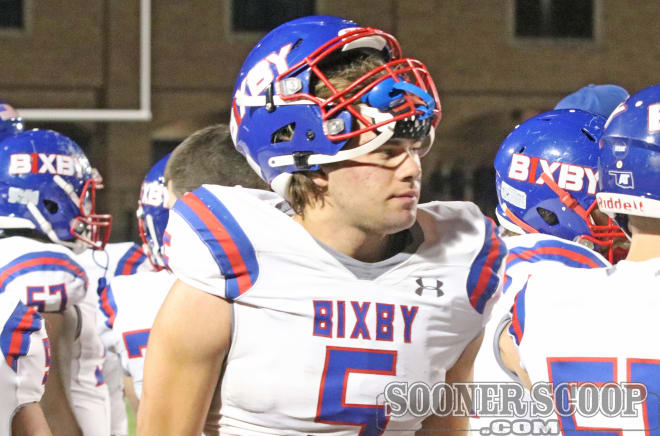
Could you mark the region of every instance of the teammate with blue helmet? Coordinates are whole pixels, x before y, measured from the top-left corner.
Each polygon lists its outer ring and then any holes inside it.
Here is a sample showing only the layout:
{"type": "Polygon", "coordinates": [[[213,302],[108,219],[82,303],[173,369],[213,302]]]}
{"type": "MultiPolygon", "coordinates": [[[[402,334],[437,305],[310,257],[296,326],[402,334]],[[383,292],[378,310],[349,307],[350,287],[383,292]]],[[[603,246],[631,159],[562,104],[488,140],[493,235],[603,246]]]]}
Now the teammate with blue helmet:
{"type": "Polygon", "coordinates": [[[602,253],[612,261],[614,257],[613,239],[624,237],[617,226],[596,210],[598,142],[606,120],[601,116],[578,110],[563,109],[547,112],[536,116],[516,127],[503,142],[495,158],[496,186],[499,203],[495,212],[502,227],[516,234],[537,233],[553,235],[566,240],[579,242],[602,253]]]}
{"type": "MultiPolygon", "coordinates": [[[[501,318],[509,312],[517,294],[524,289],[530,276],[551,273],[560,274],[568,267],[585,269],[609,267],[614,259],[614,238],[625,239],[614,223],[596,209],[598,140],[602,134],[605,118],[585,111],[563,109],[550,111],[533,117],[515,128],[503,142],[495,158],[496,186],[499,203],[496,209],[496,215],[504,231],[503,240],[509,252],[505,261],[505,283],[502,297],[495,305],[492,318],[486,328],[486,338],[498,340],[501,318]]],[[[511,374],[501,368],[492,347],[482,347],[475,361],[475,382],[507,382],[511,374]]],[[[471,421],[472,429],[490,430],[494,420],[539,419],[529,409],[527,415],[514,417],[482,416],[471,421]]]]}
{"type": "MultiPolygon", "coordinates": [[[[634,94],[616,108],[606,122],[598,153],[599,189],[597,197],[600,210],[615,216],[631,236],[631,245],[627,257],[611,268],[585,270],[567,269],[559,275],[531,277],[524,290],[519,293],[512,308],[507,332],[499,338],[505,365],[517,373],[527,386],[541,382],[553,382],[555,391],[550,394],[557,410],[565,412],[558,416],[563,435],[585,428],[616,432],[622,428],[654,434],[659,421],[658,400],[660,373],[660,352],[653,339],[660,326],[657,311],[660,306],[660,189],[660,95],[660,85],[655,85],[634,94]],[[634,384],[643,394],[633,414],[594,414],[569,404],[572,394],[560,386],[579,385],[614,385],[619,382],[634,384]]],[[[592,406],[599,408],[606,406],[603,397],[592,406]]]]}
{"type": "Polygon", "coordinates": [[[89,284],[89,279],[85,270],[74,258],[72,251],[78,253],[88,248],[103,248],[109,236],[111,216],[95,214],[96,189],[101,183],[100,175],[91,167],[87,158],[78,145],[69,138],[54,131],[37,129],[13,134],[0,142],[0,286],[0,292],[17,294],[23,302],[39,311],[46,320],[46,327],[53,351],[50,371],[41,405],[54,434],[80,434],[81,425],[76,416],[75,383],[71,378],[91,377],[96,385],[94,370],[72,369],[77,361],[73,347],[75,342],[83,342],[81,306],[84,302],[89,284]]]}
{"type": "Polygon", "coordinates": [[[170,153],[154,165],[147,174],[142,184],[138,204],[137,215],[140,235],[143,245],[143,249],[152,265],[157,270],[165,268],[166,264],[162,254],[163,242],[163,237],[167,224],[169,213],[169,208],[167,207],[168,195],[167,188],[165,184],[164,175],[165,168],[170,156],[170,153]]]}
{"type": "Polygon", "coordinates": [[[100,181],[80,147],[69,138],[54,131],[33,129],[8,138],[0,144],[0,153],[3,157],[0,169],[0,229],[29,229],[46,236],[50,241],[66,246],[77,252],[90,248],[103,248],[109,237],[112,219],[110,215],[97,214],[95,210],[96,189],[100,181]]]}
{"type": "Polygon", "coordinates": [[[0,141],[8,137],[18,134],[24,130],[24,125],[22,119],[17,111],[10,105],[4,101],[0,101],[0,141]]]}

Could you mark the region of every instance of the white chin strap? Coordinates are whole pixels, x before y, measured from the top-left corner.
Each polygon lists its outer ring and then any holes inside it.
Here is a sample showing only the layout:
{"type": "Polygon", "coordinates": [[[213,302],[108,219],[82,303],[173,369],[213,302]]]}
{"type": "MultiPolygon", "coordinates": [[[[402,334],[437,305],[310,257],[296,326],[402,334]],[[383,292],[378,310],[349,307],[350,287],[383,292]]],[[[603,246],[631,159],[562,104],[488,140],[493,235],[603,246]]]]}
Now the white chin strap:
{"type": "MultiPolygon", "coordinates": [[[[496,208],[495,211],[496,217],[500,225],[507,230],[514,233],[523,235],[527,233],[521,228],[509,220],[506,216],[502,216],[496,208]]],[[[502,204],[502,208],[505,210],[507,205],[502,204]]]]}
{"type": "MultiPolygon", "coordinates": [[[[312,154],[308,156],[306,163],[311,166],[353,159],[375,150],[390,140],[394,133],[395,123],[389,123],[382,126],[377,129],[378,133],[376,137],[364,144],[357,147],[345,150],[341,150],[334,155],[320,154],[312,154]]],[[[382,112],[375,108],[362,104],[358,106],[361,114],[372,119],[374,123],[386,122],[394,117],[389,113],[382,112]]],[[[268,164],[272,167],[277,167],[295,165],[294,156],[291,154],[287,155],[275,156],[269,159],[268,164]]]]}

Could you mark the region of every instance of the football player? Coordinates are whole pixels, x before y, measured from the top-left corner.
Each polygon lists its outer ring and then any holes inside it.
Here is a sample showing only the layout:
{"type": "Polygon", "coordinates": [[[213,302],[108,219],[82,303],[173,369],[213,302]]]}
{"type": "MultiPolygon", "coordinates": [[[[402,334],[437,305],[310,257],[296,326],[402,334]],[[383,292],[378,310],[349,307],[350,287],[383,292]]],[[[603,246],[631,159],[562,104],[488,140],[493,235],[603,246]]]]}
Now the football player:
{"type": "Polygon", "coordinates": [[[0,292],[15,294],[27,305],[36,308],[44,317],[52,351],[52,363],[42,402],[46,418],[54,434],[79,435],[80,430],[72,411],[70,386],[72,341],[78,333],[80,313],[76,305],[83,301],[89,280],[84,270],[72,257],[73,253],[90,248],[102,248],[108,240],[111,223],[111,216],[95,214],[96,177],[84,153],[72,140],[53,131],[35,129],[6,138],[1,148],[0,189],[0,292]]]}
{"type": "Polygon", "coordinates": [[[380,400],[389,382],[449,383],[469,380],[483,325],[500,286],[499,273],[505,251],[492,222],[485,218],[474,204],[463,202],[434,203],[418,206],[422,157],[430,150],[441,107],[431,76],[421,61],[403,57],[398,41],[390,34],[336,17],[314,16],[287,22],[266,35],[249,54],[240,71],[233,97],[231,127],[235,145],[254,170],[292,206],[293,217],[246,189],[206,185],[179,198],[169,215],[168,264],[178,278],[160,310],[151,333],[138,424],[138,434],[200,434],[220,375],[220,404],[215,423],[223,434],[379,434],[388,430],[407,435],[421,429],[466,430],[467,417],[431,417],[431,411],[390,416],[380,400]]]}
{"type": "Polygon", "coordinates": [[[532,276],[516,297],[508,329],[499,337],[504,364],[530,386],[532,382],[551,382],[550,391],[563,434],[571,434],[580,429],[595,429],[617,433],[626,430],[645,430],[647,435],[657,433],[660,386],[660,348],[647,338],[660,328],[655,312],[660,305],[660,202],[660,172],[656,163],[660,158],[660,85],[655,85],[634,94],[614,110],[607,122],[600,143],[598,158],[599,179],[598,206],[601,211],[613,216],[631,238],[630,250],[625,260],[612,267],[592,270],[568,269],[550,279],[542,275],[532,276]],[[574,411],[581,406],[571,401],[571,386],[590,384],[604,386],[616,382],[628,382],[644,388],[643,402],[634,404],[634,413],[627,417],[620,411],[604,416],[602,396],[596,406],[600,409],[590,416],[574,411]]]}
{"type": "Polygon", "coordinates": [[[0,101],[0,141],[8,137],[18,134],[24,130],[24,125],[22,119],[17,111],[10,105],[4,101],[0,101]]]}
{"type": "Polygon", "coordinates": [[[0,296],[0,349],[2,353],[2,361],[0,367],[0,434],[19,436],[37,435],[44,436],[51,434],[39,403],[44,391],[44,385],[50,360],[50,350],[41,315],[32,307],[26,306],[17,295],[3,292],[0,296]]]}
{"type": "MultiPolygon", "coordinates": [[[[556,270],[559,275],[564,268],[602,268],[612,264],[598,252],[613,260],[616,251],[614,241],[625,237],[616,224],[596,209],[598,140],[602,134],[605,118],[585,111],[564,109],[550,111],[533,117],[515,128],[502,143],[494,161],[498,199],[496,215],[503,229],[503,240],[509,252],[505,264],[505,281],[502,298],[495,305],[492,318],[487,325],[485,335],[488,339],[480,350],[475,361],[475,382],[510,382],[510,375],[501,369],[491,340],[496,336],[502,318],[510,309],[516,294],[525,284],[529,276],[535,273],[556,270]]],[[[472,429],[489,428],[493,419],[503,419],[499,411],[490,418],[481,414],[478,419],[471,420],[472,429]]]]}

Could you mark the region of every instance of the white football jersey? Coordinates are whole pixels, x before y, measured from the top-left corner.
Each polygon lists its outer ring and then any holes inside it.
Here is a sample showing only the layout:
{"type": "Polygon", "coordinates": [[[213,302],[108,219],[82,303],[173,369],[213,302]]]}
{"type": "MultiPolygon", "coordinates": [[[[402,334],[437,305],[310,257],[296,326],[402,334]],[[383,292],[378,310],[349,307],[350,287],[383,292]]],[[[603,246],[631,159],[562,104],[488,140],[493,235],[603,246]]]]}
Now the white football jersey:
{"type": "MultiPolygon", "coordinates": [[[[511,382],[511,376],[503,370],[498,362],[498,341],[502,317],[509,313],[516,295],[525,285],[532,274],[555,272],[560,275],[565,268],[598,268],[611,266],[609,262],[599,254],[577,243],[546,234],[535,233],[503,237],[508,252],[505,263],[505,276],[502,296],[493,307],[492,316],[485,329],[484,340],[475,360],[474,369],[474,381],[480,383],[496,383],[511,382]]],[[[487,416],[481,415],[477,418],[471,418],[471,430],[490,428],[493,419],[505,419],[498,414],[498,416],[487,416]]]]}
{"type": "Polygon", "coordinates": [[[581,434],[574,429],[598,429],[615,434],[644,434],[639,431],[645,429],[647,435],[659,435],[660,385],[660,345],[656,339],[660,328],[660,258],[643,262],[622,261],[613,267],[596,269],[564,269],[561,274],[534,275],[517,295],[513,309],[510,331],[518,346],[521,363],[528,373],[532,382],[551,382],[556,390],[555,401],[563,416],[553,414],[551,418],[559,419],[562,431],[568,435],[581,434]],[[571,400],[571,396],[580,399],[582,394],[571,394],[568,387],[589,384],[597,389],[610,382],[643,384],[647,391],[646,400],[634,407],[634,416],[624,418],[621,404],[636,404],[620,400],[634,391],[628,388],[621,389],[618,402],[598,399],[596,413],[578,413],[574,411],[590,412],[584,402],[571,400]],[[603,411],[609,411],[609,416],[604,416],[603,411]]]}
{"type": "Polygon", "coordinates": [[[165,298],[176,279],[174,275],[166,269],[158,272],[146,272],[125,276],[114,277],[106,291],[106,299],[114,301],[116,310],[113,317],[107,320],[112,326],[112,343],[108,347],[120,355],[122,367],[132,377],[136,395],[140,398],[142,389],[144,366],[144,361],[149,335],[157,314],[165,298]]]}
{"type": "Polygon", "coordinates": [[[117,399],[116,392],[109,392],[109,385],[118,390],[123,397],[123,385],[120,379],[107,384],[103,370],[106,355],[104,345],[101,340],[99,328],[105,318],[101,312],[108,309],[99,305],[99,295],[114,275],[132,274],[140,270],[151,269],[151,265],[146,260],[146,256],[139,246],[131,242],[123,242],[107,244],[104,250],[87,250],[76,256],[76,260],[83,266],[89,279],[89,290],[84,300],[78,305],[82,315],[82,321],[80,334],[74,343],[72,369],[72,401],[77,419],[86,436],[102,436],[110,434],[127,434],[125,410],[123,400],[114,407],[110,404],[111,398],[117,399]],[[111,409],[119,412],[111,416],[111,409]]]}
{"type": "Polygon", "coordinates": [[[0,295],[0,349],[2,353],[2,362],[0,362],[0,434],[5,435],[11,434],[11,423],[14,415],[19,408],[30,403],[39,402],[43,394],[47,375],[47,370],[50,363],[50,354],[49,345],[42,318],[33,307],[27,307],[15,293],[5,293],[0,295]]]}
{"type": "Polygon", "coordinates": [[[183,196],[174,206],[168,222],[169,244],[165,246],[170,266],[179,279],[195,287],[233,302],[233,324],[232,339],[221,387],[220,426],[224,434],[318,434],[345,435],[390,433],[400,435],[411,434],[421,426],[424,416],[386,416],[382,398],[389,382],[420,382],[431,385],[445,381],[445,372],[455,364],[467,344],[480,334],[491,307],[498,294],[505,247],[496,234],[494,224],[472,203],[456,202],[421,204],[412,233],[418,232],[419,247],[377,263],[362,263],[321,245],[291,217],[254,195],[252,190],[207,185],[183,196]]]}
{"type": "Polygon", "coordinates": [[[12,293],[17,296],[27,305],[35,307],[39,312],[59,312],[82,301],[86,293],[88,278],[84,269],[73,257],[73,253],[65,247],[57,244],[47,243],[24,237],[15,236],[0,239],[0,293],[12,293]]]}

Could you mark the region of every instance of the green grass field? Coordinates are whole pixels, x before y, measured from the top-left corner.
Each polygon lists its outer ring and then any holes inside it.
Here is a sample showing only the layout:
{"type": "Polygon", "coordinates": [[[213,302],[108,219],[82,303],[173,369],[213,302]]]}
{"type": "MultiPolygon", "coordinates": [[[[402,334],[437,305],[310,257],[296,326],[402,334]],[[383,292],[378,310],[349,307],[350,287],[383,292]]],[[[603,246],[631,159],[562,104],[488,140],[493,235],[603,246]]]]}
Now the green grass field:
{"type": "Polygon", "coordinates": [[[128,420],[128,435],[131,436],[135,436],[136,432],[136,418],[135,414],[130,406],[127,401],[125,402],[128,420]]]}

